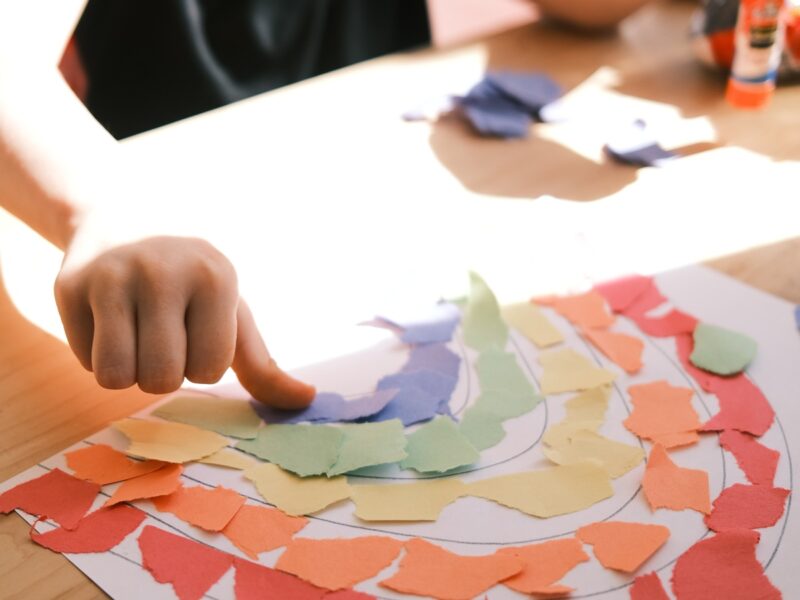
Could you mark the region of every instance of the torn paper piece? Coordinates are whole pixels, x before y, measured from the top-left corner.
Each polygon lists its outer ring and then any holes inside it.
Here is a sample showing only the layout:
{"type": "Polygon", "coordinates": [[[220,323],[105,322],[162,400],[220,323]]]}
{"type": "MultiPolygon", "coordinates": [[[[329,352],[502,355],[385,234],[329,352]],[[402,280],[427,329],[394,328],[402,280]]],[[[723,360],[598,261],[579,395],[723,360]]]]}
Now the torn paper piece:
{"type": "Polygon", "coordinates": [[[630,600],[670,600],[656,572],[652,572],[647,574],[636,577],[633,582],[630,589],[630,600]]]}
{"type": "Polygon", "coordinates": [[[646,454],[642,448],[611,440],[593,431],[585,430],[577,430],[568,435],[565,440],[542,450],[544,455],[553,462],[559,465],[570,465],[585,462],[592,462],[602,467],[611,478],[617,478],[632,470],[644,460],[646,454]]]}
{"type": "Polygon", "coordinates": [[[629,125],[619,128],[603,148],[607,155],[619,163],[637,166],[643,166],[662,167],[679,156],[662,148],[648,130],[645,121],[638,119],[629,125]]]}
{"type": "Polygon", "coordinates": [[[398,571],[391,577],[380,582],[381,586],[403,593],[430,596],[443,600],[469,600],[522,570],[522,562],[514,556],[496,554],[485,556],[461,556],[418,538],[414,538],[405,543],[406,554],[402,558],[398,571]]]}
{"type": "Polygon", "coordinates": [[[679,467],[671,460],[663,446],[656,444],[652,448],[642,481],[642,485],[646,499],[653,509],[664,508],[675,510],[692,509],[705,514],[711,511],[709,492],[708,475],[705,471],[679,467]]]}
{"type": "Polygon", "coordinates": [[[198,460],[214,453],[227,446],[228,441],[224,436],[186,424],[129,418],[115,422],[111,425],[126,436],[131,441],[125,453],[134,456],[174,463],[183,463],[198,460]]]}
{"type": "Polygon", "coordinates": [[[503,581],[503,585],[524,594],[547,595],[561,595],[568,594],[574,590],[568,586],[557,584],[565,575],[580,563],[588,561],[590,557],[585,553],[580,542],[574,538],[568,538],[519,547],[501,548],[496,554],[512,556],[520,560],[523,564],[522,571],[503,581]]]}
{"type": "Polygon", "coordinates": [[[69,475],[58,469],[54,469],[39,477],[22,483],[0,495],[0,513],[7,514],[13,510],[19,509],[42,518],[51,519],[66,529],[75,529],[80,521],[91,507],[100,489],[99,485],[69,475]]]}
{"type": "Polygon", "coordinates": [[[167,464],[161,461],[149,460],[142,461],[132,460],[123,453],[103,444],[98,444],[65,453],[67,464],[76,477],[102,485],[119,482],[152,472],[167,464]]]}
{"type": "Polygon", "coordinates": [[[589,328],[583,331],[587,339],[608,358],[631,375],[642,369],[642,354],[644,347],[644,342],[640,339],[626,334],[597,329],[589,328]]]}
{"type": "Polygon", "coordinates": [[[176,464],[168,464],[158,470],[123,482],[106,502],[104,506],[112,506],[121,502],[128,502],[143,499],[147,499],[170,494],[178,489],[183,469],[182,465],[176,464]]]}
{"type": "Polygon", "coordinates": [[[760,437],[771,427],[775,417],[775,412],[761,390],[750,380],[744,374],[725,381],[721,381],[714,384],[714,393],[719,402],[720,411],[700,427],[702,431],[721,431],[733,429],[760,437]]]}
{"type": "Polygon", "coordinates": [[[707,600],[711,599],[740,600],[780,600],[782,596],[780,591],[772,585],[764,573],[764,569],[757,559],[755,551],[760,537],[757,532],[746,530],[722,532],[696,543],[678,558],[672,574],[672,588],[675,595],[679,600],[707,600]]]}
{"type": "Polygon", "coordinates": [[[615,521],[603,521],[580,527],[577,531],[577,537],[586,544],[592,545],[595,556],[604,567],[629,573],[633,573],[641,567],[659,548],[665,544],[670,535],[669,528],[660,525],[615,521]]]}
{"type": "Polygon", "coordinates": [[[683,334],[689,334],[693,333],[698,323],[697,319],[676,309],[672,309],[666,315],[659,317],[649,317],[643,314],[635,314],[629,315],[643,333],[655,337],[672,337],[683,334]]]}
{"type": "Polygon", "coordinates": [[[441,479],[421,480],[413,483],[397,484],[371,484],[351,486],[351,497],[356,506],[355,515],[364,521],[435,521],[446,506],[466,493],[466,485],[458,479],[441,479]]]}
{"type": "Polygon", "coordinates": [[[406,443],[403,425],[400,420],[394,419],[375,423],[366,423],[346,425],[339,428],[343,435],[336,462],[325,472],[329,476],[336,476],[370,466],[397,462],[407,458],[406,443]]]}
{"type": "Polygon", "coordinates": [[[427,309],[410,314],[398,314],[382,315],[376,318],[380,321],[387,322],[400,330],[400,339],[404,342],[410,344],[418,344],[441,343],[450,341],[461,317],[460,311],[456,305],[448,302],[441,302],[427,309]]]}
{"type": "Polygon", "coordinates": [[[696,443],[699,439],[697,431],[701,426],[699,418],[691,403],[693,392],[690,388],[675,387],[664,381],[657,381],[651,383],[636,385],[629,388],[633,409],[631,413],[623,422],[626,428],[641,438],[648,439],[665,447],[669,448],[696,443]]]}
{"type": "Polygon", "coordinates": [[[519,366],[515,354],[492,349],[481,352],[476,362],[476,368],[481,389],[481,396],[484,402],[491,402],[491,408],[499,416],[506,418],[513,418],[529,412],[543,399],[536,395],[534,388],[519,366]]]}
{"type": "Polygon", "coordinates": [[[201,459],[196,462],[240,470],[244,470],[258,463],[255,459],[241,452],[229,448],[225,448],[213,454],[201,459]]]}
{"type": "Polygon", "coordinates": [[[284,410],[268,406],[255,400],[251,403],[257,414],[268,424],[291,424],[304,422],[317,423],[345,422],[354,421],[371,416],[381,411],[398,394],[396,389],[382,389],[369,394],[346,400],[341,394],[323,392],[317,394],[311,405],[301,410],[284,410]]]}
{"type": "Polygon", "coordinates": [[[236,558],[234,562],[235,570],[235,580],[234,593],[237,600],[262,600],[267,599],[284,600],[322,600],[326,595],[326,590],[315,586],[292,575],[258,564],[236,558]]]}
{"type": "Polygon", "coordinates": [[[408,360],[402,368],[400,372],[407,373],[423,370],[438,372],[449,377],[453,380],[457,382],[459,375],[461,359],[458,355],[453,352],[444,344],[427,344],[425,345],[415,346],[410,349],[408,360]]]}
{"type": "Polygon", "coordinates": [[[571,398],[565,402],[566,415],[565,420],[572,421],[604,421],[611,390],[611,386],[604,385],[584,391],[571,398]]]}
{"type": "Polygon", "coordinates": [[[712,511],[705,519],[706,525],[711,529],[718,532],[739,529],[754,529],[774,526],[784,513],[786,500],[790,493],[788,489],[754,485],[735,484],[724,489],[714,501],[712,511]]]}
{"type": "Polygon", "coordinates": [[[483,136],[510,139],[524,138],[528,136],[533,121],[530,115],[522,109],[517,104],[502,97],[480,97],[468,95],[460,100],[460,106],[464,115],[476,132],[483,136]]]}
{"type": "Polygon", "coordinates": [[[539,348],[545,348],[563,342],[563,336],[536,305],[530,302],[523,302],[501,307],[501,314],[504,321],[534,343],[539,348]]]}
{"type": "Polygon", "coordinates": [[[693,338],[694,342],[694,347],[690,357],[691,362],[697,367],[719,375],[731,375],[739,373],[745,369],[755,357],[757,348],[756,342],[749,336],[723,328],[700,322],[694,330],[693,338]]]}
{"type": "Polygon", "coordinates": [[[209,488],[199,486],[179,487],[176,491],[169,495],[153,498],[152,501],[158,511],[172,513],[182,520],[207,531],[218,532],[225,528],[237,512],[244,504],[245,498],[234,491],[220,486],[209,488]]]}
{"type": "Polygon", "coordinates": [[[531,72],[508,70],[493,70],[486,73],[485,80],[506,96],[513,99],[533,114],[538,113],[544,106],[553,102],[562,96],[564,90],[549,76],[540,72],[531,72]]]}
{"type": "Polygon", "coordinates": [[[245,477],[254,483],[260,495],[268,502],[290,515],[303,515],[315,513],[335,503],[350,497],[351,491],[345,477],[312,477],[300,478],[288,472],[273,464],[260,464],[249,469],[244,472],[245,477]]]}
{"type": "Polygon", "coordinates": [[[611,383],[615,380],[616,375],[610,371],[597,367],[585,357],[570,349],[564,349],[544,353],[539,356],[539,360],[544,369],[544,373],[541,379],[541,393],[546,394],[552,394],[571,391],[579,391],[586,390],[611,383]]]}
{"type": "Polygon", "coordinates": [[[442,473],[456,468],[474,463],[480,458],[480,454],[458,427],[449,417],[438,417],[407,436],[408,443],[406,449],[407,457],[401,461],[400,466],[405,469],[413,469],[422,473],[442,473]]]}
{"type": "Polygon", "coordinates": [[[594,286],[594,290],[604,297],[612,311],[616,313],[621,313],[626,311],[643,294],[654,285],[652,278],[638,275],[633,275],[602,283],[594,286]]]}
{"type": "Polygon", "coordinates": [[[484,280],[475,273],[470,273],[470,294],[463,313],[462,325],[465,343],[472,348],[480,352],[491,348],[504,349],[508,338],[508,329],[501,317],[499,305],[496,298],[484,280]]]}
{"type": "Polygon", "coordinates": [[[733,430],[726,430],[721,433],[719,437],[720,444],[724,449],[733,454],[737,464],[751,483],[757,485],[772,486],[780,457],[780,453],[761,444],[750,435],[733,430]]]}
{"type": "Polygon", "coordinates": [[[249,403],[242,400],[235,400],[210,396],[198,396],[180,396],[173,398],[153,411],[152,415],[170,421],[191,425],[206,430],[241,439],[254,439],[261,422],[249,403]]]}
{"type": "Polygon", "coordinates": [[[323,425],[279,425],[268,425],[261,429],[255,440],[243,440],[237,443],[236,448],[273,463],[302,477],[327,473],[337,461],[344,435],[339,428],[323,425]]]}
{"type": "Polygon", "coordinates": [[[594,289],[584,293],[570,296],[541,298],[534,299],[535,302],[541,305],[551,306],[557,312],[566,318],[574,325],[580,328],[606,329],[614,323],[615,317],[607,311],[605,298],[594,289]]]}
{"type": "Polygon", "coordinates": [[[477,450],[481,451],[497,445],[505,436],[505,430],[502,423],[505,419],[495,414],[490,407],[476,403],[465,411],[458,426],[460,431],[477,450]]]}
{"type": "Polygon", "coordinates": [[[125,505],[120,505],[109,508],[102,508],[82,518],[75,529],[71,530],[59,528],[43,533],[31,530],[31,537],[34,542],[53,551],[61,553],[94,553],[105,552],[118,545],[126,537],[139,527],[146,517],[144,512],[134,507],[125,505]]]}
{"type": "Polygon", "coordinates": [[[381,536],[367,536],[350,538],[318,539],[296,538],[279,558],[274,568],[292,574],[314,585],[331,590],[338,590],[350,587],[375,576],[392,563],[397,557],[403,547],[403,542],[389,537],[381,536]]]}
{"type": "Polygon", "coordinates": [[[238,548],[253,560],[257,560],[260,553],[269,551],[285,546],[291,542],[293,536],[307,525],[308,521],[306,518],[287,515],[282,511],[266,507],[246,504],[241,507],[221,532],[238,548]]]}

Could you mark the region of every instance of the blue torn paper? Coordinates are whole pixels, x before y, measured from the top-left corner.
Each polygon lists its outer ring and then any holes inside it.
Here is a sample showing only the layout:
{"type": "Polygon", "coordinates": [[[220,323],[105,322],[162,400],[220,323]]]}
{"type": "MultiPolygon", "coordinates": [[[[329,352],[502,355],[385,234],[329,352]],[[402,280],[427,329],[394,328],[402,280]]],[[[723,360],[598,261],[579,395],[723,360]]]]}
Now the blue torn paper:
{"type": "Polygon", "coordinates": [[[400,371],[405,373],[422,370],[429,370],[438,372],[458,380],[461,360],[459,356],[453,352],[444,344],[426,344],[428,345],[416,346],[411,349],[408,361],[400,371]]]}
{"type": "Polygon", "coordinates": [[[339,394],[333,393],[318,393],[310,406],[302,410],[282,410],[267,406],[257,401],[251,401],[251,405],[263,420],[270,424],[291,424],[303,422],[320,423],[343,422],[355,421],[369,417],[383,410],[398,394],[398,389],[385,387],[371,394],[348,400],[339,394]]]}
{"type": "Polygon", "coordinates": [[[505,95],[515,100],[528,109],[531,113],[536,114],[546,105],[560,98],[563,92],[560,86],[550,77],[542,73],[502,70],[500,71],[491,71],[486,74],[485,80],[505,95]]]}
{"type": "Polygon", "coordinates": [[[648,131],[644,120],[638,119],[628,127],[623,128],[615,134],[614,138],[604,146],[604,150],[607,155],[617,162],[628,165],[661,167],[677,157],[678,155],[662,148],[648,131]]]}
{"type": "Polygon", "coordinates": [[[378,413],[366,418],[367,421],[380,421],[396,418],[400,419],[405,426],[428,420],[439,414],[449,414],[449,402],[457,383],[457,378],[441,372],[427,369],[421,369],[408,372],[402,372],[386,376],[378,382],[378,389],[395,389],[399,390],[396,396],[378,413]]]}
{"type": "Polygon", "coordinates": [[[460,311],[454,304],[447,302],[441,302],[428,309],[412,314],[400,315],[378,316],[375,321],[368,323],[373,325],[386,327],[396,333],[403,342],[411,344],[425,344],[446,342],[451,340],[460,319],[460,311]]]}

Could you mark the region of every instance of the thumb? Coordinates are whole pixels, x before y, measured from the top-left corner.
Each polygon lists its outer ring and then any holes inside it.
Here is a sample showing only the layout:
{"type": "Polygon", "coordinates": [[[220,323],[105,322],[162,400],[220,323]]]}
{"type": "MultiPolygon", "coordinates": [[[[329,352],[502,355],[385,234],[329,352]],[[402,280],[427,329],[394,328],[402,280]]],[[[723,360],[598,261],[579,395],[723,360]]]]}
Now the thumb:
{"type": "Polygon", "coordinates": [[[313,401],[316,391],[314,387],[295,379],[280,369],[271,357],[259,332],[252,314],[244,300],[240,298],[237,313],[237,336],[235,352],[232,367],[244,388],[256,399],[268,405],[283,409],[298,409],[306,407],[313,401]]]}

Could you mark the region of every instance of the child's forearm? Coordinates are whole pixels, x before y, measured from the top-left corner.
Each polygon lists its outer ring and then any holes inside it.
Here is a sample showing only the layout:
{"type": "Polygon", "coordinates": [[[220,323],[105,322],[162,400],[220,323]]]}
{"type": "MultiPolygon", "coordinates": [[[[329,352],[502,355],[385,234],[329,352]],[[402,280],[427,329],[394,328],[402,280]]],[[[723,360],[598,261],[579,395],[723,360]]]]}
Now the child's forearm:
{"type": "Polygon", "coordinates": [[[650,0],[535,0],[537,4],[545,15],[583,28],[598,29],[612,27],[642,6],[650,0]]]}

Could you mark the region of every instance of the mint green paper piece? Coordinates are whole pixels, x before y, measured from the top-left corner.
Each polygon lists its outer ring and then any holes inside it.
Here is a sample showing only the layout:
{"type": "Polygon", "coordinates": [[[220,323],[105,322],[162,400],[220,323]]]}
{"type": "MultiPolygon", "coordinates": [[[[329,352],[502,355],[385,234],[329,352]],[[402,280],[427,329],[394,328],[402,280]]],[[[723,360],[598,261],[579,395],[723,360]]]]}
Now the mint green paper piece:
{"type": "Polygon", "coordinates": [[[473,405],[466,410],[459,424],[459,430],[470,442],[475,448],[481,451],[487,449],[496,445],[505,437],[506,433],[502,424],[504,419],[478,405],[473,405]]]}
{"type": "Polygon", "coordinates": [[[481,351],[491,348],[501,349],[505,347],[508,337],[508,329],[500,314],[500,308],[494,294],[482,278],[472,271],[470,277],[470,294],[463,313],[462,326],[466,344],[476,350],[481,351]]]}
{"type": "Polygon", "coordinates": [[[288,424],[266,425],[260,430],[255,440],[244,440],[237,443],[236,448],[277,465],[302,477],[328,473],[337,461],[345,436],[342,429],[326,425],[288,424]]]}
{"type": "Polygon", "coordinates": [[[345,425],[340,428],[343,435],[337,461],[326,471],[329,477],[349,472],[365,467],[401,461],[407,457],[406,448],[407,443],[402,423],[398,418],[380,422],[345,425]]]}
{"type": "Polygon", "coordinates": [[[529,412],[539,404],[543,398],[536,394],[533,386],[519,366],[515,355],[494,349],[490,349],[480,354],[477,360],[476,367],[481,390],[481,394],[476,403],[484,404],[487,409],[503,419],[513,418],[529,412]]]}
{"type": "Polygon", "coordinates": [[[165,420],[192,425],[199,428],[242,439],[256,439],[261,420],[247,401],[228,399],[210,396],[180,396],[172,399],[168,402],[154,410],[152,414],[165,420]]]}
{"type": "Polygon", "coordinates": [[[693,332],[694,348],[690,358],[693,365],[710,372],[720,375],[731,375],[741,372],[746,368],[756,355],[757,345],[753,339],[743,334],[723,328],[703,323],[699,323],[693,332]]]}
{"type": "Polygon", "coordinates": [[[400,463],[401,468],[413,469],[421,473],[442,473],[461,466],[472,464],[480,458],[480,454],[450,417],[440,416],[422,426],[413,433],[407,436],[408,441],[407,450],[409,456],[400,463]]]}

